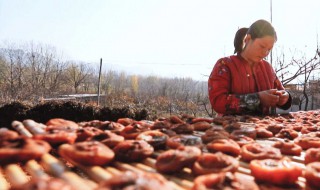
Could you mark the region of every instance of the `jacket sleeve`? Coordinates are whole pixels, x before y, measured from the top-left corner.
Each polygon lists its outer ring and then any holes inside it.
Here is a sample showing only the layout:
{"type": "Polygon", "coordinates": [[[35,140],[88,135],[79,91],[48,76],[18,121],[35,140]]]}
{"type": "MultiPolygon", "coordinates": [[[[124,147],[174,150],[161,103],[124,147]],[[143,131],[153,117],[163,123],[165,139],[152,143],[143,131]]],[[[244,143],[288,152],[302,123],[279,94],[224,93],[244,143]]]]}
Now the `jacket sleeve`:
{"type": "Polygon", "coordinates": [[[259,97],[257,93],[239,95],[237,94],[232,94],[231,85],[231,74],[230,70],[226,64],[228,60],[224,58],[218,60],[213,69],[208,80],[208,93],[210,102],[213,109],[217,112],[221,114],[240,114],[253,112],[255,113],[260,112],[260,101],[259,97]]]}

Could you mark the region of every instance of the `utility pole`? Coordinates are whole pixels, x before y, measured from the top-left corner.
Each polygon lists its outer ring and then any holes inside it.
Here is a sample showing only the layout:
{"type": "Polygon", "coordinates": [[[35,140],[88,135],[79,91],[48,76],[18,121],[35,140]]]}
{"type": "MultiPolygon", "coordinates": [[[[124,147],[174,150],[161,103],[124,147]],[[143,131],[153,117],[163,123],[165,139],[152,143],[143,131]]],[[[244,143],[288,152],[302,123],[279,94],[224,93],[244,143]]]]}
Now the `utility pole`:
{"type": "MultiPolygon", "coordinates": [[[[270,0],[270,20],[271,24],[273,20],[272,5],[272,0],[270,0]]],[[[270,64],[273,65],[273,58],[272,54],[272,50],[271,48],[270,55],[270,64]]]]}
{"type": "Polygon", "coordinates": [[[272,0],[270,0],[270,14],[271,24],[272,22],[272,0]]]}
{"type": "Polygon", "coordinates": [[[100,103],[100,89],[101,77],[102,63],[102,59],[101,57],[100,62],[99,76],[98,85],[98,92],[97,96],[98,94],[97,99],[97,104],[99,107],[100,103]]]}
{"type": "Polygon", "coordinates": [[[315,109],[314,108],[314,94],[317,83],[315,81],[314,76],[313,74],[313,79],[311,84],[309,79],[309,84],[311,87],[310,91],[311,89],[311,99],[312,97],[311,102],[311,110],[315,109]]]}
{"type": "MultiPolygon", "coordinates": [[[[272,0],[270,0],[270,21],[272,24],[272,0]]],[[[270,63],[273,67],[273,58],[272,53],[273,53],[271,48],[270,55],[270,63]]],[[[272,115],[276,115],[276,107],[271,107],[271,113],[272,115]]]]}

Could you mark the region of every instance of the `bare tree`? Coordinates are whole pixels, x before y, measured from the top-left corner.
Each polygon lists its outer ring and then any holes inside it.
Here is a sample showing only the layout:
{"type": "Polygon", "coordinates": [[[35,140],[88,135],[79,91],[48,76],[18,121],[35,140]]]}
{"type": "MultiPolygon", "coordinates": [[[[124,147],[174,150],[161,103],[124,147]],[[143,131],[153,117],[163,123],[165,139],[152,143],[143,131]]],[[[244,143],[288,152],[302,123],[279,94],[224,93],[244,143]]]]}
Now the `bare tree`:
{"type": "Polygon", "coordinates": [[[128,81],[127,78],[128,77],[126,73],[125,72],[121,72],[117,75],[116,75],[114,83],[115,87],[115,93],[119,95],[124,94],[125,92],[125,91],[127,84],[128,81]]]}
{"type": "Polygon", "coordinates": [[[319,59],[320,55],[320,51],[318,46],[313,57],[307,59],[305,55],[298,58],[296,58],[299,53],[293,51],[294,57],[293,55],[289,61],[285,58],[285,54],[282,52],[281,56],[276,59],[276,63],[274,67],[277,74],[281,82],[286,86],[292,85],[293,80],[299,83],[295,85],[298,87],[290,90],[292,96],[294,100],[293,104],[299,106],[298,110],[302,110],[303,103],[304,105],[304,110],[307,110],[308,108],[310,92],[309,85],[308,87],[310,77],[312,73],[317,72],[320,68],[320,63],[319,59]]]}
{"type": "Polygon", "coordinates": [[[313,71],[318,70],[320,69],[320,61],[319,63],[320,51],[318,47],[315,52],[315,55],[308,60],[305,56],[299,59],[292,57],[290,61],[288,63],[285,58],[285,54],[282,52],[281,56],[276,59],[275,70],[279,78],[283,85],[289,84],[300,76],[304,76],[304,75],[313,71]]]}
{"type": "Polygon", "coordinates": [[[58,59],[56,59],[50,69],[47,80],[47,86],[45,95],[48,95],[49,97],[53,95],[56,95],[62,92],[63,93],[67,92],[66,91],[66,89],[64,87],[65,84],[63,83],[64,79],[64,73],[67,67],[67,63],[58,59]]]}
{"type": "Polygon", "coordinates": [[[103,89],[106,96],[105,100],[104,100],[106,105],[111,106],[112,106],[113,102],[112,104],[112,98],[109,97],[109,95],[111,95],[113,93],[114,89],[112,83],[114,79],[115,75],[116,72],[112,70],[107,71],[109,72],[103,74],[102,77],[105,80],[102,80],[102,89],[103,89]]]}
{"type": "Polygon", "coordinates": [[[55,70],[55,64],[59,62],[56,61],[56,52],[54,47],[47,46],[40,44],[35,44],[31,42],[27,46],[25,50],[26,54],[26,65],[28,70],[26,79],[29,84],[29,92],[30,96],[36,100],[40,97],[44,96],[53,89],[51,89],[51,79],[54,74],[55,70]]]}
{"type": "Polygon", "coordinates": [[[308,110],[309,98],[310,94],[311,96],[311,89],[309,83],[310,85],[310,77],[313,72],[315,72],[320,69],[319,66],[320,66],[320,62],[318,59],[318,53],[317,55],[305,63],[309,63],[308,64],[304,64],[304,71],[303,86],[303,95],[305,102],[304,101],[305,105],[304,110],[306,111],[308,110]]]}
{"type": "Polygon", "coordinates": [[[67,76],[66,77],[68,81],[72,84],[73,89],[75,93],[78,93],[79,87],[92,72],[91,68],[87,65],[89,64],[82,63],[78,63],[70,61],[69,63],[68,61],[68,66],[66,72],[67,76]]]}
{"type": "Polygon", "coordinates": [[[7,64],[3,65],[5,66],[2,71],[3,71],[3,75],[6,79],[5,84],[5,91],[9,93],[5,96],[7,96],[9,100],[15,100],[22,99],[26,98],[24,90],[26,84],[25,81],[25,76],[24,55],[24,51],[15,47],[12,43],[7,48],[3,49],[2,50],[2,55],[5,60],[7,60],[7,64]]]}
{"type": "Polygon", "coordinates": [[[136,75],[132,75],[131,78],[131,88],[132,96],[136,99],[137,99],[137,95],[139,90],[139,77],[136,75]]]}

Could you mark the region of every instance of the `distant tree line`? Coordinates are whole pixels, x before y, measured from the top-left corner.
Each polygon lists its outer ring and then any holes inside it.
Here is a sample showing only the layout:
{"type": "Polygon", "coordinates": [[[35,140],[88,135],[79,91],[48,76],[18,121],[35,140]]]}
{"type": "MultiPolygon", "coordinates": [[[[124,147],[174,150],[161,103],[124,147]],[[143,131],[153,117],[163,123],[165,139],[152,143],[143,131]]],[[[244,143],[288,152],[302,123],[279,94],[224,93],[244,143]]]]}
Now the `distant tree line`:
{"type": "MultiPolygon", "coordinates": [[[[98,70],[92,64],[78,61],[65,61],[58,54],[54,47],[39,44],[29,43],[22,46],[8,45],[0,49],[0,86],[2,90],[0,92],[0,104],[4,104],[15,101],[27,101],[35,104],[46,98],[60,97],[60,95],[73,94],[95,94],[98,90],[98,70]]],[[[190,78],[165,78],[153,76],[128,75],[124,72],[119,72],[111,70],[102,73],[101,82],[101,93],[103,96],[100,101],[100,106],[117,107],[135,107],[146,108],[154,115],[183,113],[195,115],[212,115],[213,113],[210,107],[207,92],[207,83],[194,80],[190,78]]],[[[94,101],[89,103],[95,104],[94,101]]]]}

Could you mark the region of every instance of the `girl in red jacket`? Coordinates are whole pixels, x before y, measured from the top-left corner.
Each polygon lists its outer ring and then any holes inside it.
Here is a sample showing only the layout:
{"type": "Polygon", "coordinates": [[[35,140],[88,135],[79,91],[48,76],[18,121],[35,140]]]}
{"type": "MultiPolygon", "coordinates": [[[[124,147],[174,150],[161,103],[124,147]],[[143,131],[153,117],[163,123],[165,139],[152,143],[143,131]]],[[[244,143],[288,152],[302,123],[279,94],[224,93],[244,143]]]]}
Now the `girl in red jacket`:
{"type": "Polygon", "coordinates": [[[240,28],[236,34],[234,42],[236,55],[222,58],[218,60],[213,69],[209,78],[208,83],[209,98],[213,109],[221,115],[232,114],[270,114],[271,110],[277,107],[285,110],[290,108],[291,104],[291,96],[285,89],[277,77],[275,72],[270,63],[269,63],[263,59],[268,55],[277,39],[276,33],[272,25],[268,22],[264,20],[258,20],[251,25],[250,28],[240,28]]]}

